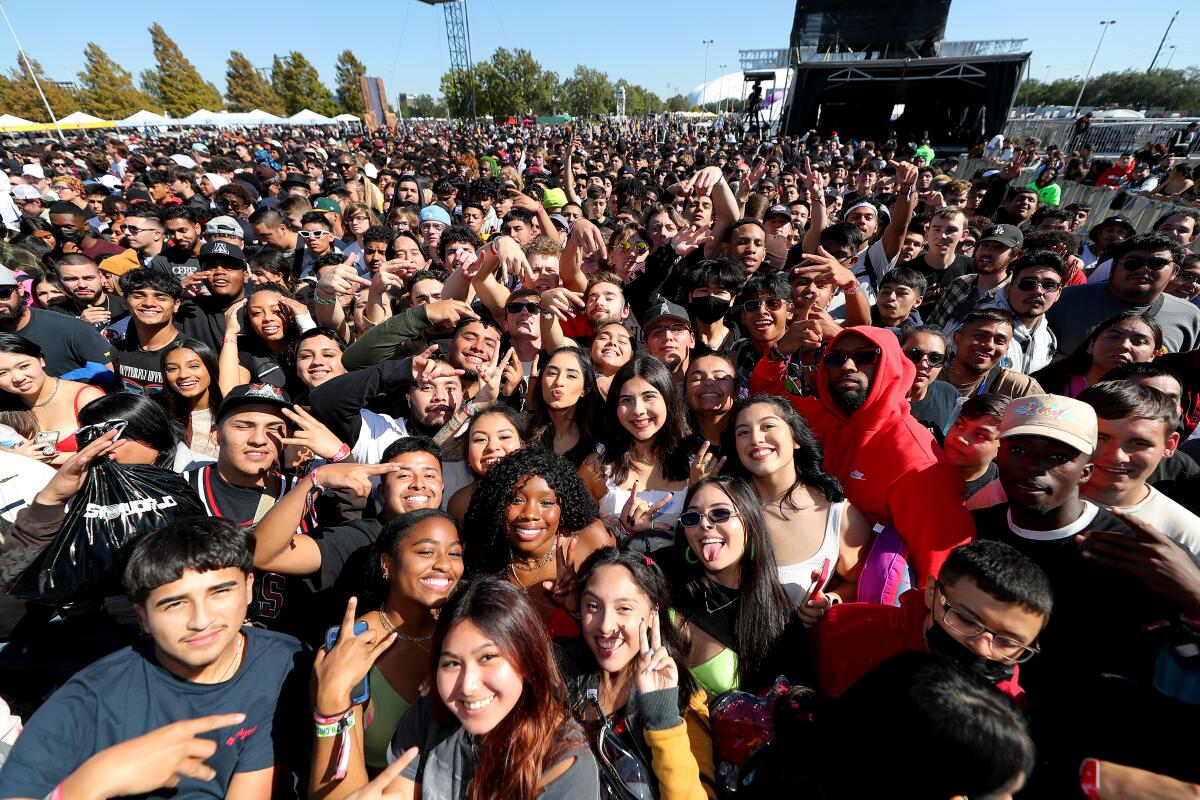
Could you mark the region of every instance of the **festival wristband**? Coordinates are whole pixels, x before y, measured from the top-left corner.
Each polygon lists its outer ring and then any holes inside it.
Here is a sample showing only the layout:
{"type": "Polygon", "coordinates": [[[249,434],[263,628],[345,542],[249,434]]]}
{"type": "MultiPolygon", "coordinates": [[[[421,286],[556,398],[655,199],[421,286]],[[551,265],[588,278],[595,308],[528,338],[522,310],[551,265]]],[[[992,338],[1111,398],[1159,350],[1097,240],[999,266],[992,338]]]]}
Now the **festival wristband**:
{"type": "Polygon", "coordinates": [[[346,716],[334,723],[318,723],[315,725],[317,738],[332,738],[338,736],[344,730],[354,727],[355,721],[355,716],[352,710],[346,716]]]}
{"type": "Polygon", "coordinates": [[[322,715],[314,708],[313,715],[314,722],[318,724],[336,724],[353,712],[353,705],[336,714],[328,716],[322,715]]]}
{"type": "Polygon", "coordinates": [[[222,340],[224,344],[237,344],[237,336],[225,336],[222,340]]]}
{"type": "Polygon", "coordinates": [[[351,447],[347,444],[343,443],[337,453],[328,459],[327,458],[327,463],[339,463],[344,461],[350,457],[351,453],[351,447]]]}

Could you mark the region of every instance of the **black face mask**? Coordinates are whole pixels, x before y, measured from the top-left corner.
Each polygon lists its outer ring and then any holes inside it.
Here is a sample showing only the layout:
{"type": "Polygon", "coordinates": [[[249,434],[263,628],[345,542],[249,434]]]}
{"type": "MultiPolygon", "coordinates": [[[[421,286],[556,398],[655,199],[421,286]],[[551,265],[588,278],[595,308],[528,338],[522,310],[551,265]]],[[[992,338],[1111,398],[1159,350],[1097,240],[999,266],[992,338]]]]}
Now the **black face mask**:
{"type": "Polygon", "coordinates": [[[708,295],[689,299],[688,309],[697,320],[705,324],[712,324],[723,318],[731,309],[731,301],[708,295]]]}
{"type": "Polygon", "coordinates": [[[952,636],[938,624],[934,622],[926,633],[926,641],[930,651],[945,657],[967,670],[972,671],[993,683],[1013,679],[1015,665],[979,657],[952,636]]]}
{"type": "Polygon", "coordinates": [[[77,244],[81,242],[84,237],[84,231],[78,228],[72,229],[66,229],[55,226],[52,226],[52,232],[56,240],[60,243],[70,243],[77,244]]]}

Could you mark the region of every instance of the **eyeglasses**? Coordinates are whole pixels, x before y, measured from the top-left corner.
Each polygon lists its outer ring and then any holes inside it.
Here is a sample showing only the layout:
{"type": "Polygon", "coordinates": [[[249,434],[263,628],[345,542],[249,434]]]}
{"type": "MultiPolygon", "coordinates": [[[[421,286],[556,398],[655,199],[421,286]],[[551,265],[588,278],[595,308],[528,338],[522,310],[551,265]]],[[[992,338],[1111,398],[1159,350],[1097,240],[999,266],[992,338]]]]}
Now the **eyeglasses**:
{"type": "Polygon", "coordinates": [[[1050,294],[1056,292],[1062,288],[1062,283],[1049,279],[1039,279],[1031,277],[1023,278],[1016,282],[1016,287],[1022,291],[1032,291],[1039,289],[1046,294],[1050,294]]]}
{"type": "Polygon", "coordinates": [[[925,351],[917,347],[903,348],[903,352],[909,360],[915,364],[919,364],[926,359],[931,367],[939,367],[946,363],[947,357],[945,353],[925,351]]]}
{"type": "Polygon", "coordinates": [[[679,522],[685,528],[694,528],[700,525],[702,519],[707,519],[712,525],[718,525],[727,522],[731,518],[741,516],[728,508],[718,507],[706,512],[694,511],[686,511],[679,516],[679,522]]]}
{"type": "Polygon", "coordinates": [[[626,254],[633,252],[639,256],[649,251],[649,244],[643,241],[633,242],[627,240],[617,244],[617,249],[626,254]]]}
{"type": "Polygon", "coordinates": [[[868,348],[852,351],[832,351],[825,354],[823,360],[827,367],[841,367],[849,360],[853,361],[856,366],[868,366],[876,362],[881,353],[881,348],[868,348]]]}
{"type": "Polygon", "coordinates": [[[975,638],[986,633],[990,635],[989,646],[993,655],[1005,663],[1011,664],[1024,663],[1040,652],[1037,648],[1031,647],[1010,636],[1000,634],[951,605],[947,598],[941,583],[936,583],[941,598],[942,620],[945,625],[956,633],[968,638],[975,638]]]}
{"type": "Polygon", "coordinates": [[[515,315],[524,312],[531,314],[538,314],[541,310],[538,304],[531,302],[522,302],[514,301],[506,304],[505,309],[507,314],[515,315]]]}
{"type": "Polygon", "coordinates": [[[331,232],[323,230],[301,230],[297,232],[300,237],[306,239],[314,238],[319,239],[328,236],[332,236],[331,232]]]}
{"type": "Polygon", "coordinates": [[[350,218],[349,221],[351,223],[355,223],[370,222],[369,217],[362,215],[357,215],[350,218]]]}
{"type": "Polygon", "coordinates": [[[770,298],[763,300],[749,300],[742,303],[742,311],[749,313],[758,313],[764,304],[768,310],[773,312],[785,307],[787,301],[781,298],[770,298]]]}
{"type": "Polygon", "coordinates": [[[1173,264],[1173,259],[1169,258],[1143,258],[1135,256],[1127,256],[1120,262],[1120,266],[1126,270],[1132,272],[1145,268],[1152,272],[1159,272],[1173,264]]]}
{"type": "Polygon", "coordinates": [[[144,232],[156,230],[152,228],[142,228],[127,224],[124,227],[124,231],[127,235],[134,236],[144,232]]]}
{"type": "Polygon", "coordinates": [[[0,300],[8,300],[17,289],[17,286],[0,286],[0,300]]]}

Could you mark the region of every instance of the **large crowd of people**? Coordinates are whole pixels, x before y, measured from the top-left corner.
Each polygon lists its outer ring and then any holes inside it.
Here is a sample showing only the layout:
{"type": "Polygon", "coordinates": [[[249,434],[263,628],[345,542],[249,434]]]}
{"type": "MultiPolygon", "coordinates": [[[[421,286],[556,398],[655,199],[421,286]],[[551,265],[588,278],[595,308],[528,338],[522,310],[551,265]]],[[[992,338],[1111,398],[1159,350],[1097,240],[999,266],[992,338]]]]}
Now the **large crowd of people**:
{"type": "Polygon", "coordinates": [[[967,176],[929,147],[818,136],[759,138],[727,127],[621,120],[574,126],[414,125],[371,133],[262,129],[0,143],[0,797],[456,798],[822,798],[1195,798],[1200,778],[1189,734],[1200,720],[1200,221],[1186,164],[1130,157],[1096,175],[1095,184],[1147,193],[1144,173],[1167,168],[1156,194],[1175,201],[1149,229],[1060,202],[1061,182],[1099,168],[1087,153],[1001,139],[987,144],[994,166],[967,176]],[[75,501],[105,460],[173,474],[195,509],[119,548],[120,580],[64,602],[24,591],[31,565],[69,534],[75,501]]]}

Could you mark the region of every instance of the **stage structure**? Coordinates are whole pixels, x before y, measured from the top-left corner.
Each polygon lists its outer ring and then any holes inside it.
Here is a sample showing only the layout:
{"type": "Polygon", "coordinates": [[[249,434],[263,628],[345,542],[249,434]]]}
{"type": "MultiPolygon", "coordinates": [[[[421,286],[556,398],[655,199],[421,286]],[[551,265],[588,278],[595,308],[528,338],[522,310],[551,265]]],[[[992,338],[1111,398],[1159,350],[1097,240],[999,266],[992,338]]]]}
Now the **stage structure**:
{"type": "Polygon", "coordinates": [[[396,124],[396,116],[389,110],[384,85],[382,78],[363,76],[360,79],[360,88],[363,98],[365,111],[363,117],[363,124],[367,130],[374,130],[380,127],[394,128],[396,124]]]}
{"type": "Polygon", "coordinates": [[[894,136],[901,143],[928,137],[935,147],[968,147],[986,136],[1002,132],[1031,54],[1020,51],[1025,39],[942,42],[951,0],[860,0],[852,5],[839,0],[798,0],[788,51],[744,51],[743,69],[762,68],[785,57],[789,68],[788,103],[781,128],[786,135],[798,135],[813,129],[825,137],[837,130],[842,136],[869,137],[882,142],[894,136]]]}

